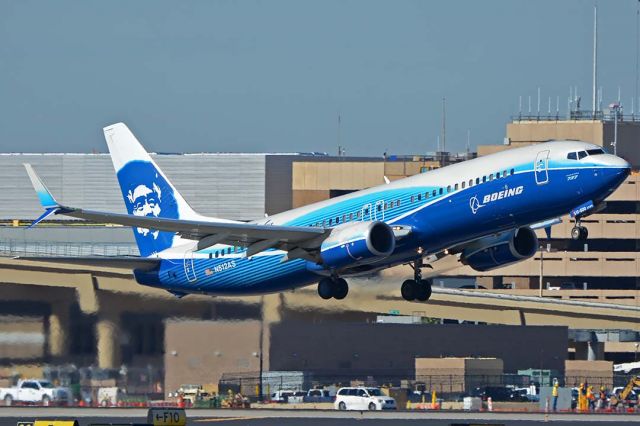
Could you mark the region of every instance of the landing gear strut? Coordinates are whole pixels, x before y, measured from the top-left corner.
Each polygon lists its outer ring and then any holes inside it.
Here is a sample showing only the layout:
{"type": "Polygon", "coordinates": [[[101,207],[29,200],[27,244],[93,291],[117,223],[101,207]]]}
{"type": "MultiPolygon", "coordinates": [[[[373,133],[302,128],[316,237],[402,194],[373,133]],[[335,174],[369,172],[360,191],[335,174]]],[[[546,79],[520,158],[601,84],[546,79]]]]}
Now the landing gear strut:
{"type": "Polygon", "coordinates": [[[574,240],[586,240],[588,237],[588,229],[585,227],[581,225],[581,221],[578,217],[578,219],[576,219],[576,225],[572,228],[571,233],[571,238],[574,240]]]}
{"type": "Polygon", "coordinates": [[[432,280],[428,279],[422,279],[421,275],[422,259],[420,258],[414,262],[412,266],[414,270],[414,279],[404,281],[401,287],[401,293],[403,298],[408,301],[412,301],[417,300],[423,302],[428,301],[432,293],[432,280]]]}
{"type": "Polygon", "coordinates": [[[340,300],[344,299],[348,293],[348,283],[344,279],[336,277],[327,277],[319,281],[318,288],[318,293],[321,298],[327,300],[333,298],[340,300]]]}

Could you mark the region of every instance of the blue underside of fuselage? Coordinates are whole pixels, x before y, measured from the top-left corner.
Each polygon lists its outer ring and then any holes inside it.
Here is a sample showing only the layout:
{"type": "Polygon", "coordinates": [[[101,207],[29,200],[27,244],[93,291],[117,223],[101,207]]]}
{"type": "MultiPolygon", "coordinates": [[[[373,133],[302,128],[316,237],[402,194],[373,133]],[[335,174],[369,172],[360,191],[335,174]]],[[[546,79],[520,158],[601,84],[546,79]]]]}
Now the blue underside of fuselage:
{"type": "MultiPolygon", "coordinates": [[[[393,200],[401,199],[401,205],[384,210],[384,221],[393,225],[411,226],[412,230],[410,237],[400,240],[393,255],[376,263],[378,267],[390,266],[415,258],[416,247],[421,247],[428,254],[496,232],[536,223],[566,214],[573,208],[589,200],[599,203],[626,178],[629,169],[619,168],[591,167],[569,168],[551,168],[543,176],[531,170],[518,170],[512,175],[442,195],[430,196],[435,187],[416,187],[390,190],[349,199],[287,223],[292,226],[307,226],[316,224],[324,219],[339,217],[360,211],[365,220],[382,220],[382,211],[376,209],[376,203],[386,205],[393,200]],[[486,196],[522,186],[521,193],[486,201],[486,196]],[[430,197],[418,199],[416,195],[411,203],[412,195],[429,192],[430,197]],[[470,201],[474,196],[481,205],[471,209],[470,201]]],[[[270,250],[248,259],[241,252],[223,257],[209,258],[211,250],[203,250],[186,259],[163,260],[158,271],[136,272],[136,278],[141,283],[178,292],[220,295],[244,295],[285,291],[317,282],[320,276],[308,269],[308,261],[299,259],[281,262],[284,253],[270,250]]]]}

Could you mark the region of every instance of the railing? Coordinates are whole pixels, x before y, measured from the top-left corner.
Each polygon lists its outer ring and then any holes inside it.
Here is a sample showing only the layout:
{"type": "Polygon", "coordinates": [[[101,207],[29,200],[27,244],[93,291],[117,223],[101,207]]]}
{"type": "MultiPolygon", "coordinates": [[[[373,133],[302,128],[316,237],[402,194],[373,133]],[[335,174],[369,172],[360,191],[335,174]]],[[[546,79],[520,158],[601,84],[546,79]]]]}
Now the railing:
{"type": "MultiPolygon", "coordinates": [[[[609,121],[613,122],[615,119],[615,113],[605,113],[602,111],[596,111],[595,113],[592,111],[571,111],[570,114],[562,113],[535,113],[528,112],[510,116],[513,122],[528,121],[583,121],[609,121]]],[[[640,114],[626,114],[618,113],[618,122],[640,122],[640,114]]]]}
{"type": "Polygon", "coordinates": [[[8,257],[27,256],[57,256],[64,257],[99,256],[138,256],[139,252],[136,245],[131,243],[104,243],[82,242],[57,242],[35,241],[27,241],[11,239],[0,240],[0,256],[8,257]]]}

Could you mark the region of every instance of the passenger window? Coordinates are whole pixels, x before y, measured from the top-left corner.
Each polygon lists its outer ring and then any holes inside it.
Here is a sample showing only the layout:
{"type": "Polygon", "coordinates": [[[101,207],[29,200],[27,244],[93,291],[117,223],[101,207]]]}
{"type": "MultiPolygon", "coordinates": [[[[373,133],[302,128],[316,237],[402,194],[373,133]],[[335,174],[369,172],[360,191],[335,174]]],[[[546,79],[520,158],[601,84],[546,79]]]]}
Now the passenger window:
{"type": "Polygon", "coordinates": [[[432,196],[435,197],[437,195],[437,191],[434,189],[432,192],[432,196]]]}
{"type": "Polygon", "coordinates": [[[329,219],[329,226],[333,225],[332,224],[332,219],[329,219]]]}
{"type": "Polygon", "coordinates": [[[581,151],[579,152],[578,153],[578,159],[581,159],[587,156],[588,155],[586,151],[581,151]]]}
{"type": "Polygon", "coordinates": [[[421,201],[422,197],[421,193],[420,195],[419,193],[417,196],[418,201],[421,201]]]}
{"type": "Polygon", "coordinates": [[[577,154],[576,152],[572,152],[567,155],[567,159],[573,160],[577,160],[577,154]]]}
{"type": "Polygon", "coordinates": [[[442,195],[444,191],[444,189],[443,188],[439,188],[439,195],[442,195]]]}
{"type": "Polygon", "coordinates": [[[414,196],[411,196],[410,198],[410,202],[413,203],[414,201],[414,196]]]}
{"type": "Polygon", "coordinates": [[[451,185],[448,185],[447,187],[447,191],[448,193],[451,192],[451,185]]]}
{"type": "Polygon", "coordinates": [[[489,176],[489,181],[493,181],[494,177],[493,173],[492,175],[491,173],[489,176]]]}
{"type": "Polygon", "coordinates": [[[425,200],[429,198],[429,192],[425,192],[425,200]]]}
{"type": "Polygon", "coordinates": [[[359,211],[356,213],[357,219],[360,219],[361,215],[361,211],[359,211]]]}
{"type": "Polygon", "coordinates": [[[503,177],[507,177],[508,175],[508,174],[507,170],[504,170],[503,175],[503,177]]]}
{"type": "Polygon", "coordinates": [[[514,175],[515,171],[513,168],[512,168],[510,172],[511,175],[514,175]]]}
{"type": "Polygon", "coordinates": [[[457,182],[454,187],[454,190],[458,190],[459,186],[459,185],[457,182]]]}
{"type": "Polygon", "coordinates": [[[349,216],[349,220],[352,221],[353,219],[353,213],[350,213],[349,216]]]}
{"type": "Polygon", "coordinates": [[[358,392],[358,396],[362,397],[366,397],[368,396],[366,392],[362,389],[359,389],[358,392]]]}
{"type": "Polygon", "coordinates": [[[382,204],[378,204],[377,206],[377,210],[379,213],[382,209],[382,204]]]}
{"type": "Polygon", "coordinates": [[[346,220],[346,216],[344,213],[342,217],[342,222],[344,223],[346,220]]]}
{"type": "Polygon", "coordinates": [[[232,248],[230,247],[228,247],[227,252],[227,254],[231,254],[232,248]]]}
{"type": "Polygon", "coordinates": [[[466,184],[467,183],[463,181],[461,185],[461,188],[464,189],[466,184]]]}
{"type": "Polygon", "coordinates": [[[487,177],[485,176],[483,176],[482,179],[482,183],[485,183],[487,181],[487,177]]]}
{"type": "Polygon", "coordinates": [[[396,202],[396,207],[399,207],[401,203],[401,201],[399,198],[396,202]]]}
{"type": "Polygon", "coordinates": [[[341,223],[339,221],[339,217],[336,217],[336,224],[337,224],[341,223]]]}
{"type": "Polygon", "coordinates": [[[473,186],[473,179],[470,179],[468,183],[469,188],[470,187],[473,186]]]}
{"type": "Polygon", "coordinates": [[[500,172],[497,172],[496,175],[496,179],[499,179],[500,177],[500,172]]]}

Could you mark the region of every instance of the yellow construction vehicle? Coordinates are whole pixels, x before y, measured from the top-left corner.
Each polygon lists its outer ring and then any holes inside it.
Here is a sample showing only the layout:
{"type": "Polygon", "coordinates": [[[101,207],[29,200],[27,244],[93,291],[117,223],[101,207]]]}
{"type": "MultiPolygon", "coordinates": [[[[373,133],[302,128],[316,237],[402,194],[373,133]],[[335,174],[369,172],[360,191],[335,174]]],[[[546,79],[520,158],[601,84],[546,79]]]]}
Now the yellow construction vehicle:
{"type": "Polygon", "coordinates": [[[640,387],[640,376],[631,377],[629,381],[622,391],[615,395],[612,395],[610,401],[611,406],[617,406],[621,402],[626,401],[631,393],[634,387],[640,387]]]}

